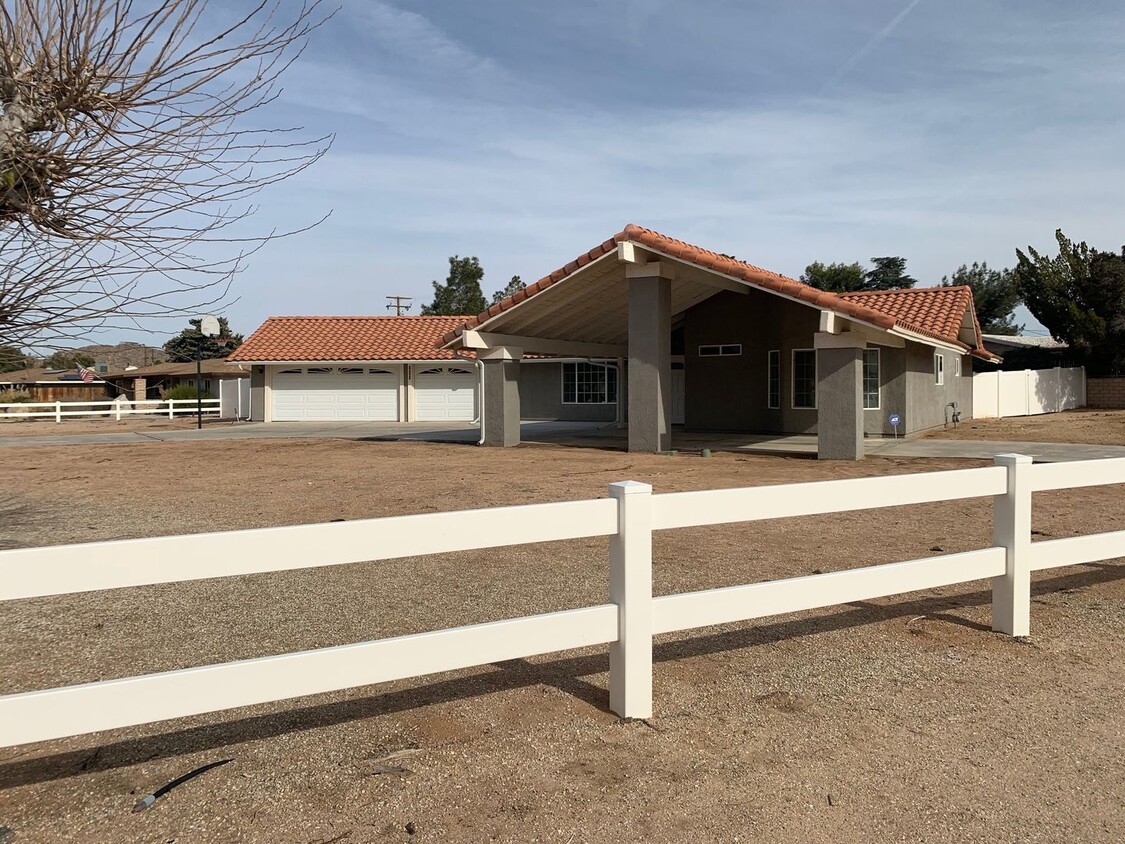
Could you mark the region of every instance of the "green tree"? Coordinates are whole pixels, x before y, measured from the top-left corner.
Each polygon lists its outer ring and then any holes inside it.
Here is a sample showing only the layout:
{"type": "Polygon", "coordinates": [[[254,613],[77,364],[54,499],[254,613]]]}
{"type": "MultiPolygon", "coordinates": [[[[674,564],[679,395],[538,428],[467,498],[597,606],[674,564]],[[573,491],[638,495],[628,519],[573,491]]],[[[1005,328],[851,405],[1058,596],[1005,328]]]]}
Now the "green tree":
{"type": "Polygon", "coordinates": [[[44,361],[44,367],[48,369],[59,370],[75,369],[79,366],[86,367],[94,366],[95,360],[92,356],[82,353],[70,351],[59,351],[54,353],[44,361]]]}
{"type": "Polygon", "coordinates": [[[20,370],[28,367],[32,365],[32,361],[18,347],[7,345],[0,345],[0,372],[10,372],[20,370]]]}
{"type": "Polygon", "coordinates": [[[495,304],[510,296],[526,287],[519,275],[514,275],[506,286],[493,294],[492,304],[495,304]]]}
{"type": "Polygon", "coordinates": [[[800,278],[801,281],[819,289],[834,292],[850,292],[866,289],[866,273],[859,261],[851,264],[837,263],[826,264],[819,261],[815,261],[807,266],[800,278]]]}
{"type": "Polygon", "coordinates": [[[1083,242],[1076,245],[1059,230],[1055,231],[1060,253],[1053,258],[1039,253],[1029,246],[1026,254],[1017,249],[1018,262],[1015,270],[1017,289],[1031,313],[1058,339],[1066,342],[1085,364],[1090,374],[1097,376],[1125,376],[1125,249],[1120,255],[1091,248],[1083,242]]]}
{"type": "Polygon", "coordinates": [[[220,332],[217,337],[206,336],[200,331],[201,319],[189,319],[190,326],[164,344],[168,362],[189,362],[197,359],[207,359],[226,358],[243,343],[243,335],[231,332],[227,318],[218,318],[220,332]]]}
{"type": "Polygon", "coordinates": [[[984,262],[975,262],[970,266],[963,264],[949,276],[943,276],[941,287],[968,286],[972,291],[977,318],[983,332],[993,334],[1017,335],[1024,327],[1013,322],[1013,310],[1020,301],[1015,274],[1011,269],[993,270],[984,262]]]}
{"type": "Polygon", "coordinates": [[[913,288],[918,281],[905,273],[906,259],[901,257],[892,256],[870,258],[875,267],[867,271],[865,278],[865,290],[881,290],[913,288]]]}
{"type": "Polygon", "coordinates": [[[434,299],[431,304],[422,306],[421,315],[475,315],[486,309],[487,303],[481,289],[481,282],[484,272],[477,258],[453,256],[449,258],[450,269],[445,285],[433,280],[434,299]]]}

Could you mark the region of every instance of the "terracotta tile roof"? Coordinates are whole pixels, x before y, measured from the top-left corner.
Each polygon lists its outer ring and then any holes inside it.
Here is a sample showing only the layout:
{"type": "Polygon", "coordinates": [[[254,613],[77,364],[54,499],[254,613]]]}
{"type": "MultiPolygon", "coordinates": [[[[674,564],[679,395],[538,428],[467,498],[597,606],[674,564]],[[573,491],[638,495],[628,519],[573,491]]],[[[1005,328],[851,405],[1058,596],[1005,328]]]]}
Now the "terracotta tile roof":
{"type": "Polygon", "coordinates": [[[904,327],[913,326],[915,330],[925,330],[947,340],[957,340],[967,309],[975,316],[971,289],[965,285],[948,287],[901,289],[839,293],[837,298],[876,310],[891,317],[904,327]]]}
{"type": "Polygon", "coordinates": [[[443,335],[466,320],[465,316],[353,316],[333,317],[318,316],[314,317],[270,317],[226,360],[231,362],[282,361],[445,360],[467,357],[439,347],[443,335]]]}
{"type": "MultiPolygon", "coordinates": [[[[860,301],[817,289],[791,278],[664,235],[649,229],[630,224],[622,231],[567,264],[450,330],[442,337],[445,343],[453,342],[464,330],[477,327],[564,279],[591,262],[615,250],[620,242],[634,242],[671,256],[798,300],[851,317],[885,330],[899,328],[969,349],[957,336],[960,325],[960,316],[951,333],[945,306],[947,299],[944,294],[938,299],[944,306],[934,309],[928,307],[911,309],[904,304],[902,314],[884,310],[885,301],[875,296],[866,302],[861,294],[860,301]]],[[[992,358],[983,348],[978,327],[976,347],[971,351],[981,357],[992,358]]],[[[913,295],[924,291],[894,291],[913,295]]],[[[918,297],[925,305],[931,300],[918,297]]],[[[949,291],[963,288],[944,288],[949,291]]]]}

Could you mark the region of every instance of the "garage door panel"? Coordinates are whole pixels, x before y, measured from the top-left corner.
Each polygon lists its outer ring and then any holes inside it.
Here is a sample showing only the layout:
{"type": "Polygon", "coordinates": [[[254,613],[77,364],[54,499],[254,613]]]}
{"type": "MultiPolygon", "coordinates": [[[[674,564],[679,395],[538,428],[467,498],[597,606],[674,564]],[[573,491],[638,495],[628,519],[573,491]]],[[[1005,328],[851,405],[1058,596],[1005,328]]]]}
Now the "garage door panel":
{"type": "Polygon", "coordinates": [[[459,367],[437,367],[417,370],[415,381],[415,398],[416,418],[420,421],[472,421],[476,416],[476,376],[472,370],[459,367]]]}
{"type": "Polygon", "coordinates": [[[397,421],[399,417],[400,376],[393,372],[355,372],[329,371],[275,373],[272,386],[273,404],[273,420],[280,421],[397,421]]]}

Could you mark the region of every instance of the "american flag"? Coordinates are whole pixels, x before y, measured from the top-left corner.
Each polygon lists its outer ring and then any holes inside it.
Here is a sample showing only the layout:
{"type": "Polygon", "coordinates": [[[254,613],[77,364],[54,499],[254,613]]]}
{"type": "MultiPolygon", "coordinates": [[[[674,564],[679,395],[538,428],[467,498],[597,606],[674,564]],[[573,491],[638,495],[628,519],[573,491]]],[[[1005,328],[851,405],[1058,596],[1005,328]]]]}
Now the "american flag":
{"type": "Polygon", "coordinates": [[[91,370],[83,367],[79,365],[77,368],[78,376],[85,382],[93,382],[96,378],[95,373],[91,370]]]}

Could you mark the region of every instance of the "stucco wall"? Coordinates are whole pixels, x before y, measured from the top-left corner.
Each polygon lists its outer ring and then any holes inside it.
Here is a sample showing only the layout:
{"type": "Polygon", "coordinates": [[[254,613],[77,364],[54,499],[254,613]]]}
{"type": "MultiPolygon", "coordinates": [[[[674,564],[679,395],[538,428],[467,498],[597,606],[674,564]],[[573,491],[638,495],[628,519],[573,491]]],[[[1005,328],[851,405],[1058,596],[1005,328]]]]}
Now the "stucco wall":
{"type": "Polygon", "coordinates": [[[910,434],[944,425],[952,413],[947,404],[956,401],[963,421],[972,418],[972,397],[971,364],[968,355],[959,356],[952,352],[936,350],[926,345],[908,342],[906,349],[907,370],[906,375],[906,411],[904,418],[905,432],[910,434]],[[944,385],[934,384],[933,361],[936,352],[944,357],[944,385]],[[957,377],[956,362],[961,357],[961,376],[957,377]]]}
{"type": "MultiPolygon", "coordinates": [[[[598,421],[615,421],[617,412],[615,404],[563,404],[562,399],[562,363],[524,362],[520,366],[519,386],[520,394],[521,418],[531,420],[598,421]]],[[[621,372],[618,379],[618,389],[624,391],[626,379],[621,372]]],[[[622,392],[622,400],[627,402],[627,396],[622,392]]]]}
{"type": "Polygon", "coordinates": [[[745,293],[722,292],[688,310],[684,316],[685,350],[685,425],[686,429],[808,433],[815,432],[817,411],[792,409],[792,349],[812,349],[813,336],[820,326],[818,310],[759,291],[745,293]],[[781,409],[767,409],[768,368],[768,350],[781,350],[781,409]],[[699,357],[699,345],[742,343],[742,355],[727,357],[699,357]]]}
{"type": "Polygon", "coordinates": [[[265,378],[264,367],[260,365],[251,366],[250,379],[250,385],[251,421],[264,421],[265,401],[265,378]]]}

